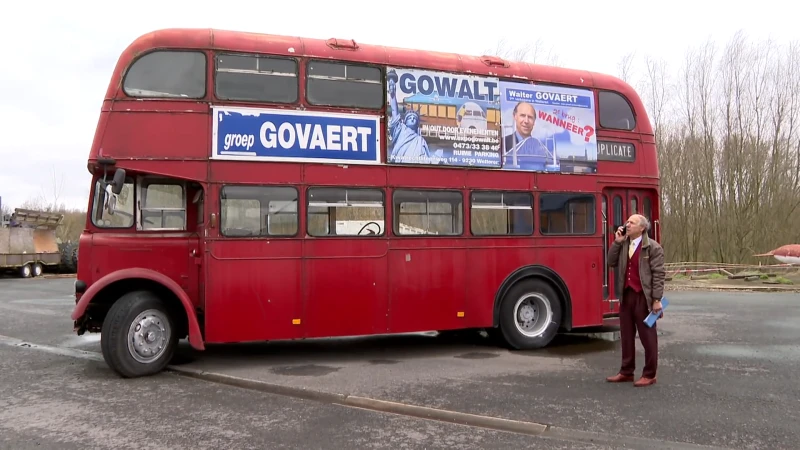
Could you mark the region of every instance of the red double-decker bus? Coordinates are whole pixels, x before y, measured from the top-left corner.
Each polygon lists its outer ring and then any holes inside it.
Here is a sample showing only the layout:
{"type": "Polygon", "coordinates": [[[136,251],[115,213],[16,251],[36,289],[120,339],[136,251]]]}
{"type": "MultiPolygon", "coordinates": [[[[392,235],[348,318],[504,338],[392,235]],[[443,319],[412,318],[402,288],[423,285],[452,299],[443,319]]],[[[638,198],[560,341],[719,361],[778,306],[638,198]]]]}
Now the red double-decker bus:
{"type": "Polygon", "coordinates": [[[76,333],[101,332],[102,352],[109,366],[125,378],[155,373],[165,368],[181,338],[200,351],[206,344],[484,328],[515,350],[546,346],[557,332],[604,325],[618,314],[618,302],[605,254],[615,229],[633,212],[644,213],[655,226],[650,235],[658,240],[659,176],[653,131],[639,96],[628,84],[608,75],[499,59],[369,45],[341,39],[319,40],[218,30],[172,29],[151,32],[134,41],[121,55],[108,86],[88,160],[93,187],[86,227],[80,240],[74,319],[76,333]]]}

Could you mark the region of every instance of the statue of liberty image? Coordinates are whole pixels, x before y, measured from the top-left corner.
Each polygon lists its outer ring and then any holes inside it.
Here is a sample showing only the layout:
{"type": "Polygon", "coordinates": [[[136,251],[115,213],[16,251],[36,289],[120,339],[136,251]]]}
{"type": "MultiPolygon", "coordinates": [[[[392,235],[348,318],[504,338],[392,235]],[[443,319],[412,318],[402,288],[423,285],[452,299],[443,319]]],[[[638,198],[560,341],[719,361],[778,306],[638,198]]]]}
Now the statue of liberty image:
{"type": "Polygon", "coordinates": [[[399,78],[394,69],[390,69],[387,74],[388,82],[388,91],[391,110],[391,118],[389,122],[389,134],[393,142],[392,151],[388,161],[400,163],[435,163],[437,159],[432,154],[424,137],[420,135],[420,114],[411,108],[401,114],[396,97],[396,86],[399,78]]]}

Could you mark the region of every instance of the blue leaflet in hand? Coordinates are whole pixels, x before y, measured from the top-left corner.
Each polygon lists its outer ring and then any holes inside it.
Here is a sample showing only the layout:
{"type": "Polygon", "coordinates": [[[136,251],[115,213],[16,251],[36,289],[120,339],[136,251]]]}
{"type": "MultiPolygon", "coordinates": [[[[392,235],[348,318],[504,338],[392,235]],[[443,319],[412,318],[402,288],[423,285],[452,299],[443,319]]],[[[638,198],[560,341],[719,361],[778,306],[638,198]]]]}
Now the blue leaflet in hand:
{"type": "Polygon", "coordinates": [[[657,313],[652,312],[644,319],[644,323],[649,327],[653,326],[658,318],[662,315],[663,311],[665,310],[669,303],[668,299],[664,296],[661,300],[662,306],[662,310],[657,313]]]}

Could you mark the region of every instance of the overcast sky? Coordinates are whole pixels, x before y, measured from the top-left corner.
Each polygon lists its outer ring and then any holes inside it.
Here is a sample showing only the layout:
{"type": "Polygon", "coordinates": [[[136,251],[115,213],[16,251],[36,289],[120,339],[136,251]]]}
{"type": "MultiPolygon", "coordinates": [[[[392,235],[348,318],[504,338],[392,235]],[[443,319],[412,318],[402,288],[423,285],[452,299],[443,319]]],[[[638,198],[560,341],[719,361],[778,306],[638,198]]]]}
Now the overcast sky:
{"type": "Polygon", "coordinates": [[[175,27],[214,28],[318,38],[351,38],[364,43],[479,55],[502,38],[519,45],[541,39],[554,49],[562,65],[618,75],[617,64],[623,55],[636,50],[637,56],[652,55],[670,62],[669,72],[678,72],[686,47],[698,45],[711,38],[721,46],[740,28],[752,39],[773,38],[784,43],[800,39],[795,17],[785,11],[791,3],[763,0],[756,3],[703,1],[577,1],[564,2],[495,0],[491,1],[335,1],[316,4],[312,1],[140,1],[132,2],[103,2],[101,6],[80,8],[81,2],[33,2],[4,7],[0,25],[5,57],[0,66],[0,119],[4,136],[0,143],[0,195],[4,204],[15,208],[27,199],[52,188],[53,170],[64,183],[61,200],[71,207],[86,208],[90,178],[86,169],[86,159],[95,129],[102,98],[119,53],[136,37],[152,30],[175,27]]]}

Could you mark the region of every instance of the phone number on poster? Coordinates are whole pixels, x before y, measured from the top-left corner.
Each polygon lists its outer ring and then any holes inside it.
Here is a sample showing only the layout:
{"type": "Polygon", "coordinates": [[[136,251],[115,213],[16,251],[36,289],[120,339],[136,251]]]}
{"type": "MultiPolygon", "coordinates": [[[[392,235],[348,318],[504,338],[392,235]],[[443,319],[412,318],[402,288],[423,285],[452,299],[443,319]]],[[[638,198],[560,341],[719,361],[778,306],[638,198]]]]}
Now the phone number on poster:
{"type": "Polygon", "coordinates": [[[453,143],[453,148],[461,150],[466,150],[489,151],[496,151],[499,149],[499,145],[480,144],[460,143],[453,143]]]}

